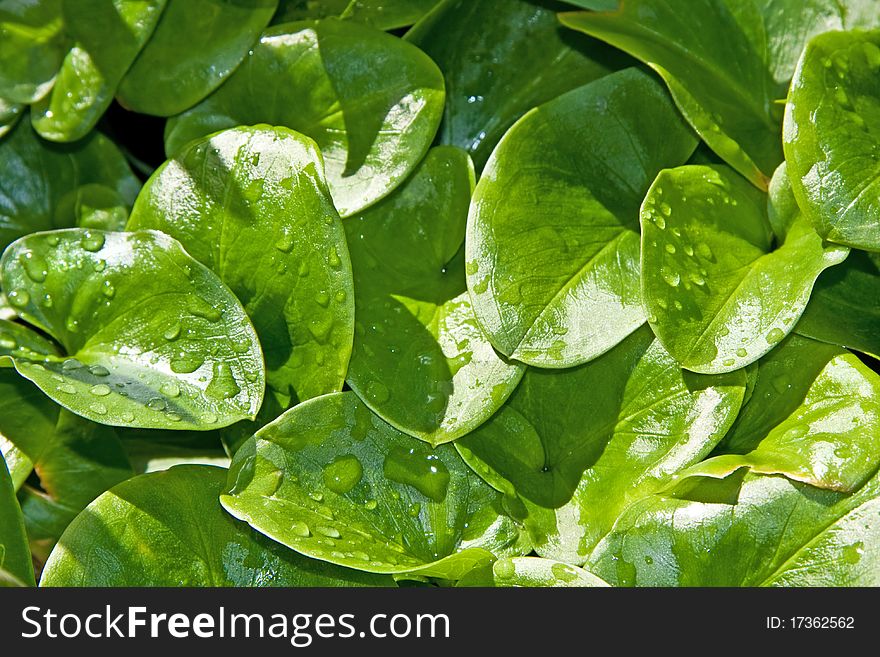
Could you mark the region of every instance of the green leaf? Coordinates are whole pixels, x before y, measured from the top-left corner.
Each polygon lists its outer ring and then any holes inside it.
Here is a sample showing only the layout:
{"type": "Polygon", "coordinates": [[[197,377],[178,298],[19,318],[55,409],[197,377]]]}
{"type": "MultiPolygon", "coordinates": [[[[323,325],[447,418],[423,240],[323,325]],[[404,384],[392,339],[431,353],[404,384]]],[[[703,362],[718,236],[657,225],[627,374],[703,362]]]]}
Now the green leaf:
{"type": "Polygon", "coordinates": [[[255,331],[237,299],[213,273],[191,258],[175,240],[154,230],[125,233],[69,229],[29,235],[8,246],[0,262],[0,283],[23,320],[52,336],[64,349],[65,357],[47,349],[21,349],[18,344],[8,353],[18,372],[38,385],[49,397],[75,413],[99,423],[132,427],[208,430],[255,416],[263,397],[264,373],[262,355],[255,331]]]}
{"type": "Polygon", "coordinates": [[[498,560],[493,564],[494,586],[505,587],[608,587],[607,583],[584,569],[553,560],[531,557],[516,557],[498,560]]]}
{"type": "Polygon", "coordinates": [[[329,17],[338,17],[350,4],[351,0],[280,0],[278,9],[273,17],[272,24],[279,24],[310,19],[321,19],[329,17]]]}
{"type": "Polygon", "coordinates": [[[435,445],[455,440],[488,419],[514,389],[525,368],[500,358],[479,328],[465,289],[463,260],[461,254],[474,175],[469,156],[458,148],[443,146],[432,149],[407,182],[375,206],[345,221],[355,276],[357,330],[347,383],[374,412],[397,429],[435,445]]]}
{"type": "Polygon", "coordinates": [[[33,106],[31,117],[34,127],[41,136],[52,141],[67,142],[82,138],[91,130],[111,103],[120,81],[152,34],[167,0],[65,0],[63,6],[65,29],[75,42],[61,64],[52,91],[33,106]]]}
{"type": "Polygon", "coordinates": [[[194,108],[167,122],[165,139],[166,153],[175,154],[189,141],[224,128],[259,123],[286,126],[313,138],[323,153],[331,193],[341,216],[349,216],[387,195],[409,175],[428,150],[442,115],[444,79],[434,63],[418,49],[386,33],[347,21],[327,20],[286,24],[268,29],[235,74],[215,93],[194,108]]]}
{"type": "MultiPolygon", "coordinates": [[[[0,369],[0,450],[9,470],[15,490],[19,489],[33,470],[34,461],[23,447],[36,437],[48,436],[54,431],[58,406],[53,402],[34,385],[20,376],[13,369],[0,369]]],[[[10,337],[5,322],[0,321],[0,345],[10,337]]]]}
{"type": "Polygon", "coordinates": [[[783,474],[791,479],[819,487],[850,493],[859,489],[875,472],[880,462],[880,378],[854,355],[838,347],[794,335],[758,363],[756,383],[751,397],[719,447],[718,455],[683,472],[681,476],[699,475],[723,478],[744,466],[763,474],[783,474]]]}
{"type": "Polygon", "coordinates": [[[638,207],[652,180],[661,169],[685,162],[697,144],[659,83],[633,68],[610,75],[565,94],[525,115],[510,129],[493,154],[475,191],[469,216],[466,249],[467,283],[476,315],[495,348],[508,356],[539,367],[564,367],[586,362],[612,348],[646,320],[639,291],[638,207]]]}
{"type": "Polygon", "coordinates": [[[342,18],[366,24],[379,29],[388,30],[409,26],[416,22],[435,7],[441,0],[352,0],[341,14],[342,18]]]}
{"type": "Polygon", "coordinates": [[[393,585],[391,579],[366,574],[306,559],[261,536],[223,512],[217,500],[225,480],[226,471],[216,467],[193,465],[174,467],[167,471],[138,476],[115,487],[96,500],[67,529],[47,562],[40,586],[283,586],[287,587],[393,585]]]}
{"type": "MultiPolygon", "coordinates": [[[[20,501],[29,538],[36,551],[48,551],[57,541],[70,522],[93,500],[112,486],[131,477],[134,473],[119,438],[113,428],[88,421],[53,404],[39,430],[18,437],[16,444],[33,466],[34,473],[39,481],[39,488],[26,483],[20,490],[20,501]]],[[[20,378],[21,383],[35,389],[30,382],[20,378]]]]}
{"type": "Polygon", "coordinates": [[[446,0],[408,32],[405,38],[421,48],[438,64],[447,81],[446,110],[439,136],[442,143],[458,146],[470,152],[478,169],[482,169],[495,146],[510,126],[527,111],[568,91],[592,81],[624,65],[627,60],[599,42],[569,32],[559,25],[555,12],[565,7],[555,2],[535,2],[523,0],[446,0]]]}
{"type": "Polygon", "coordinates": [[[61,0],[32,0],[27,2],[4,0],[0,4],[0,97],[12,103],[28,104],[41,98],[50,90],[67,48],[63,26],[61,0]]]}
{"type": "Polygon", "coordinates": [[[865,252],[853,251],[845,262],[824,272],[818,279],[804,313],[795,328],[799,334],[866,353],[876,357],[880,356],[880,307],[876,304],[880,296],[880,267],[865,252]]]}
{"type": "Polygon", "coordinates": [[[167,5],[152,35],[123,78],[118,89],[119,102],[133,111],[160,116],[170,116],[184,111],[195,105],[217,88],[238,67],[269,22],[277,7],[279,0],[168,0],[167,5]]]}
{"type": "Polygon", "coordinates": [[[831,32],[816,37],[807,45],[793,79],[785,114],[784,145],[789,174],[794,192],[800,206],[822,237],[831,241],[870,251],[880,251],[880,227],[878,193],[880,186],[880,140],[874,132],[880,124],[877,108],[880,97],[876,83],[880,62],[880,31],[868,32],[831,32]]]}
{"type": "Polygon", "coordinates": [[[648,498],[628,509],[591,556],[589,569],[616,586],[880,586],[880,516],[877,499],[880,486],[877,477],[853,496],[816,488],[778,476],[767,476],[740,471],[724,480],[689,477],[672,493],[648,498]]]}
{"type": "Polygon", "coordinates": [[[158,229],[176,238],[193,257],[214,271],[239,299],[254,324],[265,354],[268,386],[289,398],[301,400],[342,389],[354,334],[354,291],[345,233],[328,192],[320,154],[312,140],[282,127],[259,126],[234,128],[191,143],[155,172],[142,189],[128,224],[129,230],[158,229]]]}
{"type": "Polygon", "coordinates": [[[10,576],[14,578],[11,583],[8,577],[0,578],[0,587],[17,581],[26,585],[34,586],[34,573],[24,525],[19,505],[16,499],[15,490],[4,459],[0,458],[0,574],[10,576]]]}
{"type": "Polygon", "coordinates": [[[14,103],[0,98],[0,138],[7,134],[15,125],[24,110],[24,105],[14,103]]]}
{"type": "Polygon", "coordinates": [[[83,218],[87,221],[90,213],[83,210],[82,196],[98,193],[114,198],[120,212],[127,213],[134,201],[140,185],[129,168],[123,156],[113,143],[101,134],[93,133],[81,141],[68,145],[56,145],[41,140],[34,132],[29,121],[21,121],[13,131],[0,141],[0,168],[3,172],[0,183],[0,250],[15,239],[32,232],[77,226],[83,218]]]}
{"type": "Polygon", "coordinates": [[[590,550],[612,527],[617,517],[631,504],[665,487],[678,471],[704,458],[715,446],[733,422],[743,399],[747,376],[742,371],[720,376],[698,375],[682,371],[645,326],[607,353],[589,364],[563,371],[529,369],[515,392],[499,413],[476,431],[455,443],[466,462],[497,488],[526,502],[522,512],[539,554],[571,563],[583,563],[590,550]]]}
{"type": "Polygon", "coordinates": [[[228,493],[220,497],[225,509],[261,532],[308,556],[375,573],[406,573],[455,580],[498,555],[528,553],[517,526],[499,511],[500,496],[482,481],[465,464],[450,445],[435,448],[399,432],[373,414],[353,393],[336,393],[311,400],[296,407],[262,429],[236,453],[229,473],[228,493]]]}
{"type": "Polygon", "coordinates": [[[642,292],[652,329],[673,357],[689,370],[705,373],[728,372],[750,364],[769,351],[791,331],[806,306],[816,277],[826,268],[845,260],[849,249],[824,242],[802,216],[794,219],[780,247],[773,250],[766,196],[726,166],[691,166],[661,172],[645,198],[641,213],[642,237],[642,292]]]}

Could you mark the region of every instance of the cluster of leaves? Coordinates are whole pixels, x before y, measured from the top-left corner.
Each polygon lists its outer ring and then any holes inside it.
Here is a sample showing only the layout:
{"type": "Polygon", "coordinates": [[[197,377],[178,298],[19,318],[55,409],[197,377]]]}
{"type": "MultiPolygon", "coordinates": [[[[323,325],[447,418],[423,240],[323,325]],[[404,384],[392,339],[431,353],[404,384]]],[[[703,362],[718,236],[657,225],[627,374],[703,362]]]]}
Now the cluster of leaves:
{"type": "Polygon", "coordinates": [[[880,30],[874,0],[251,0],[0,0],[0,467],[0,581],[42,585],[386,586],[401,582],[469,586],[879,585],[880,573],[880,258],[880,30]],[[165,161],[141,184],[125,141],[105,138],[99,120],[114,100],[131,111],[165,118],[165,161]]]}

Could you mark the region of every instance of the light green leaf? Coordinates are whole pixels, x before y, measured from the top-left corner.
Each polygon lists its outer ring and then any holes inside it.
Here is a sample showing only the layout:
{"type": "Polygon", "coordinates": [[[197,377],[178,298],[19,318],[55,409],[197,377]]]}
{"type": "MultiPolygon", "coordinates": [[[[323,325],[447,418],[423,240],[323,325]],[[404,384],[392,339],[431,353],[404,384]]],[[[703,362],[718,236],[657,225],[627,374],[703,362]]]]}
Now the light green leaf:
{"type": "Polygon", "coordinates": [[[743,466],[764,474],[783,474],[791,479],[819,487],[851,493],[859,489],[874,473],[880,460],[880,378],[854,355],[840,348],[798,336],[792,336],[758,363],[757,378],[753,393],[713,458],[689,468],[681,476],[699,475],[723,478],[743,466]]]}
{"type": "Polygon", "coordinates": [[[156,171],[145,185],[132,212],[128,229],[158,229],[177,239],[192,256],[214,271],[239,299],[254,324],[265,354],[268,386],[290,399],[301,400],[342,389],[354,334],[354,291],[345,233],[328,192],[320,155],[312,140],[284,128],[259,126],[231,129],[191,143],[156,171]]]}
{"type": "Polygon", "coordinates": [[[526,114],[505,136],[493,154],[475,191],[469,216],[466,246],[467,283],[476,315],[494,346],[506,356],[540,367],[566,367],[589,361],[610,349],[645,321],[639,285],[638,205],[659,170],[685,162],[697,144],[660,84],[636,69],[627,69],[572,91],[526,114]]]}
{"type": "Polygon", "coordinates": [[[462,251],[467,213],[475,177],[468,155],[457,148],[445,146],[432,149],[407,182],[375,206],[345,221],[355,275],[357,331],[348,378],[349,385],[373,411],[397,429],[435,445],[455,440],[488,419],[514,389],[525,368],[499,357],[478,326],[465,287],[462,251]]]}
{"type": "Polygon", "coordinates": [[[24,525],[19,505],[16,499],[15,490],[4,459],[0,457],[0,574],[12,577],[0,577],[0,587],[19,583],[34,586],[34,573],[24,525]]]}
{"type": "Polygon", "coordinates": [[[880,251],[880,203],[878,193],[880,186],[880,140],[874,132],[880,124],[877,108],[880,97],[876,82],[880,66],[880,31],[867,32],[831,32],[816,37],[807,45],[793,79],[785,114],[784,145],[789,174],[794,192],[800,206],[822,237],[831,241],[870,251],[880,251]]]}
{"type": "Polygon", "coordinates": [[[323,153],[331,194],[341,216],[351,215],[387,195],[409,175],[428,150],[441,118],[444,95],[443,77],[433,62],[418,49],[386,33],[347,21],[327,20],[285,24],[268,29],[235,74],[215,93],[194,108],[167,122],[165,141],[166,153],[175,154],[189,141],[224,128],[259,123],[286,126],[313,138],[323,153]]]}
{"type": "Polygon", "coordinates": [[[766,196],[726,166],[690,166],[661,172],[645,198],[641,212],[642,238],[642,292],[652,329],[673,357],[685,368],[702,373],[730,372],[753,362],[776,346],[793,328],[807,304],[814,281],[823,270],[846,259],[849,249],[823,242],[803,217],[794,218],[780,247],[773,250],[766,196]]]}
{"type": "Polygon", "coordinates": [[[123,105],[133,111],[160,116],[170,116],[187,110],[209,95],[237,68],[269,22],[277,7],[279,0],[168,0],[167,5],[152,35],[123,78],[118,89],[118,98],[123,105]]]}
{"type": "Polygon", "coordinates": [[[515,557],[498,560],[493,565],[494,585],[500,587],[608,587],[607,583],[584,569],[553,560],[531,557],[515,557]]]}
{"type": "Polygon", "coordinates": [[[17,344],[9,354],[17,370],[63,407],[96,422],[118,426],[208,430],[255,416],[263,397],[264,373],[262,355],[255,331],[237,299],[213,273],[191,258],[174,239],[155,231],[124,233],[72,229],[32,234],[11,244],[0,259],[0,282],[23,320],[49,334],[64,348],[65,357],[45,349],[23,349],[17,344]]]}
{"type": "Polygon", "coordinates": [[[844,263],[828,270],[818,278],[805,311],[795,328],[799,334],[866,353],[876,357],[880,356],[880,308],[876,302],[880,297],[880,269],[877,262],[861,251],[853,251],[844,263]]]}
{"type": "Polygon", "coordinates": [[[617,517],[631,504],[665,487],[680,470],[704,458],[715,446],[733,422],[744,396],[746,377],[742,371],[720,376],[698,375],[682,371],[645,326],[609,352],[587,365],[563,371],[529,370],[503,409],[475,432],[455,442],[464,459],[499,490],[523,500],[519,507],[540,555],[582,565],[591,549],[612,527],[617,517]]]}
{"type": "Polygon", "coordinates": [[[615,586],[880,586],[880,516],[877,503],[880,486],[876,477],[853,496],[816,488],[778,476],[765,476],[743,470],[723,480],[689,477],[673,492],[648,498],[628,509],[592,554],[588,568],[615,586]]]}
{"type": "Polygon", "coordinates": [[[61,0],[31,0],[25,3],[18,0],[1,0],[0,5],[0,98],[13,103],[28,104],[41,98],[50,90],[67,48],[63,26],[61,0]]]}
{"type": "Polygon", "coordinates": [[[393,585],[393,580],[309,560],[261,536],[223,512],[217,500],[225,480],[226,471],[215,466],[176,466],[168,471],[138,476],[115,487],[96,500],[68,527],[46,564],[40,586],[283,586],[287,587],[393,585]]]}
{"type": "MultiPolygon", "coordinates": [[[[24,448],[34,438],[49,435],[54,431],[59,407],[53,402],[34,385],[20,376],[12,368],[0,370],[0,450],[6,462],[15,490],[19,489],[33,470],[34,461],[24,448]]],[[[0,345],[9,338],[5,322],[0,322],[0,345]]]]}
{"type": "Polygon", "coordinates": [[[321,19],[331,17],[338,17],[350,4],[351,0],[280,0],[278,9],[273,17],[272,25],[311,19],[321,19]]]}
{"type": "Polygon", "coordinates": [[[482,481],[466,465],[451,446],[430,447],[425,443],[400,433],[373,414],[353,393],[336,393],[311,400],[296,407],[262,429],[236,453],[230,471],[228,492],[220,498],[225,509],[261,532],[306,555],[334,563],[376,573],[405,573],[454,580],[497,556],[529,552],[516,525],[499,510],[500,496],[482,481]]]}
{"type": "Polygon", "coordinates": [[[495,146],[510,126],[527,111],[564,93],[594,80],[631,61],[600,42],[571,33],[560,26],[555,12],[565,8],[561,3],[520,0],[446,0],[408,32],[405,38],[425,51],[440,67],[447,81],[446,110],[439,137],[442,142],[460,147],[470,152],[478,169],[482,169],[495,146]]]}
{"type": "Polygon", "coordinates": [[[21,121],[12,132],[0,141],[0,217],[0,250],[15,239],[32,232],[76,226],[89,221],[88,201],[83,208],[83,199],[101,195],[104,206],[113,198],[117,214],[127,214],[137,194],[140,184],[129,168],[123,156],[113,143],[101,134],[93,133],[81,141],[68,145],[58,145],[43,141],[34,132],[29,121],[21,121]]]}
{"type": "Polygon", "coordinates": [[[36,130],[43,137],[52,141],[67,142],[82,138],[91,130],[111,103],[119,82],[152,34],[167,0],[63,0],[63,14],[66,32],[75,42],[62,62],[50,94],[38,101],[32,109],[31,119],[36,130]]]}

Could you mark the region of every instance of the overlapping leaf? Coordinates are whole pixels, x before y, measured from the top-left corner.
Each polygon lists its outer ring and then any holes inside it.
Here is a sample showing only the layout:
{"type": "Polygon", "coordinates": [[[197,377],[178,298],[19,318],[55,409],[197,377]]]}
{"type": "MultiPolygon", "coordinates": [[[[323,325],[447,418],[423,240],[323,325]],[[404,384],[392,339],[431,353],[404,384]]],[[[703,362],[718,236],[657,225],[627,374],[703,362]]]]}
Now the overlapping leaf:
{"type": "Polygon", "coordinates": [[[494,152],[476,188],[469,217],[466,246],[467,284],[478,320],[494,346],[505,355],[532,365],[559,368],[583,363],[607,351],[646,321],[638,283],[639,269],[638,208],[652,180],[661,169],[685,162],[695,147],[695,141],[660,84],[633,68],[584,85],[528,113],[509,131],[494,152]]]}
{"type": "Polygon", "coordinates": [[[167,471],[139,476],[116,486],[96,500],[68,528],[45,566],[40,586],[334,586],[393,585],[391,579],[308,560],[261,536],[223,512],[217,500],[226,476],[225,470],[208,466],[178,466],[167,471]]]}
{"type": "Polygon", "coordinates": [[[24,321],[52,336],[63,348],[65,354],[35,345],[33,337],[23,346],[7,321],[4,326],[11,338],[0,360],[11,359],[16,369],[60,405],[95,422],[132,427],[213,429],[255,415],[263,398],[264,380],[263,359],[256,333],[237,299],[212,272],[191,258],[174,239],[155,231],[119,233],[71,229],[34,234],[20,239],[8,247],[0,260],[0,279],[10,301],[24,321]]]}
{"type": "Polygon", "coordinates": [[[518,383],[524,368],[497,355],[479,327],[465,289],[462,252],[468,207],[473,186],[473,170],[467,154],[453,147],[434,148],[407,182],[391,195],[366,211],[345,221],[355,274],[357,332],[348,377],[349,385],[374,412],[398,429],[436,445],[454,440],[479,425],[495,412],[518,383]]]}
{"type": "Polygon", "coordinates": [[[479,479],[450,446],[432,447],[400,432],[380,420],[350,392],[329,395],[305,402],[262,429],[236,453],[230,471],[227,493],[220,498],[225,509],[259,531],[307,556],[370,572],[407,574],[455,580],[498,556],[522,554],[530,550],[516,525],[500,511],[500,495],[479,479]]]}
{"type": "Polygon", "coordinates": [[[166,152],[172,156],[189,141],[224,128],[259,123],[286,126],[313,138],[323,153],[330,190],[339,213],[344,217],[365,208],[389,193],[409,175],[428,150],[441,118],[444,94],[443,78],[433,61],[416,48],[386,33],[354,23],[329,19],[286,24],[267,29],[235,74],[215,93],[194,108],[169,121],[166,130],[166,152]]]}

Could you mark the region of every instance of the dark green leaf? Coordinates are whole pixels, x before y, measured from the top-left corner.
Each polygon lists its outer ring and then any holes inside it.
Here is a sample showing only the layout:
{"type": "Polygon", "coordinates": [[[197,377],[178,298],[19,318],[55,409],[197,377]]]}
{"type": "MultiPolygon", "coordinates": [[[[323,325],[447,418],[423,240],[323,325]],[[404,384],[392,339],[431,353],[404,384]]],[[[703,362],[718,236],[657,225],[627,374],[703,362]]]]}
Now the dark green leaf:
{"type": "Polygon", "coordinates": [[[34,585],[34,574],[23,521],[20,508],[15,495],[15,490],[4,459],[0,457],[0,588],[10,584],[21,583],[27,585],[34,585]]]}
{"type": "Polygon", "coordinates": [[[66,40],[63,27],[61,0],[32,0],[25,2],[14,0],[1,0],[0,5],[0,98],[13,103],[28,104],[41,98],[51,89],[56,74],[66,51],[66,40]]]}
{"type": "Polygon", "coordinates": [[[133,111],[161,116],[170,116],[185,111],[209,95],[237,68],[269,22],[277,7],[278,0],[168,0],[167,5],[151,37],[121,81],[118,91],[119,102],[133,111]]]}
{"type": "Polygon", "coordinates": [[[510,126],[527,111],[568,91],[592,81],[625,64],[627,60],[599,42],[567,31],[559,24],[555,12],[566,7],[556,2],[517,0],[446,0],[408,32],[405,38],[421,48],[437,62],[447,80],[446,113],[438,135],[443,143],[459,146],[470,152],[478,169],[482,169],[495,146],[510,126]]]}
{"type": "Polygon", "coordinates": [[[95,133],[78,142],[68,145],[51,144],[40,139],[34,132],[29,121],[21,121],[11,133],[0,141],[0,169],[4,173],[0,179],[0,250],[15,239],[32,232],[81,225],[81,220],[89,218],[90,212],[84,211],[82,198],[99,194],[116,199],[117,213],[127,213],[134,201],[140,185],[116,146],[102,135],[95,133]]]}

